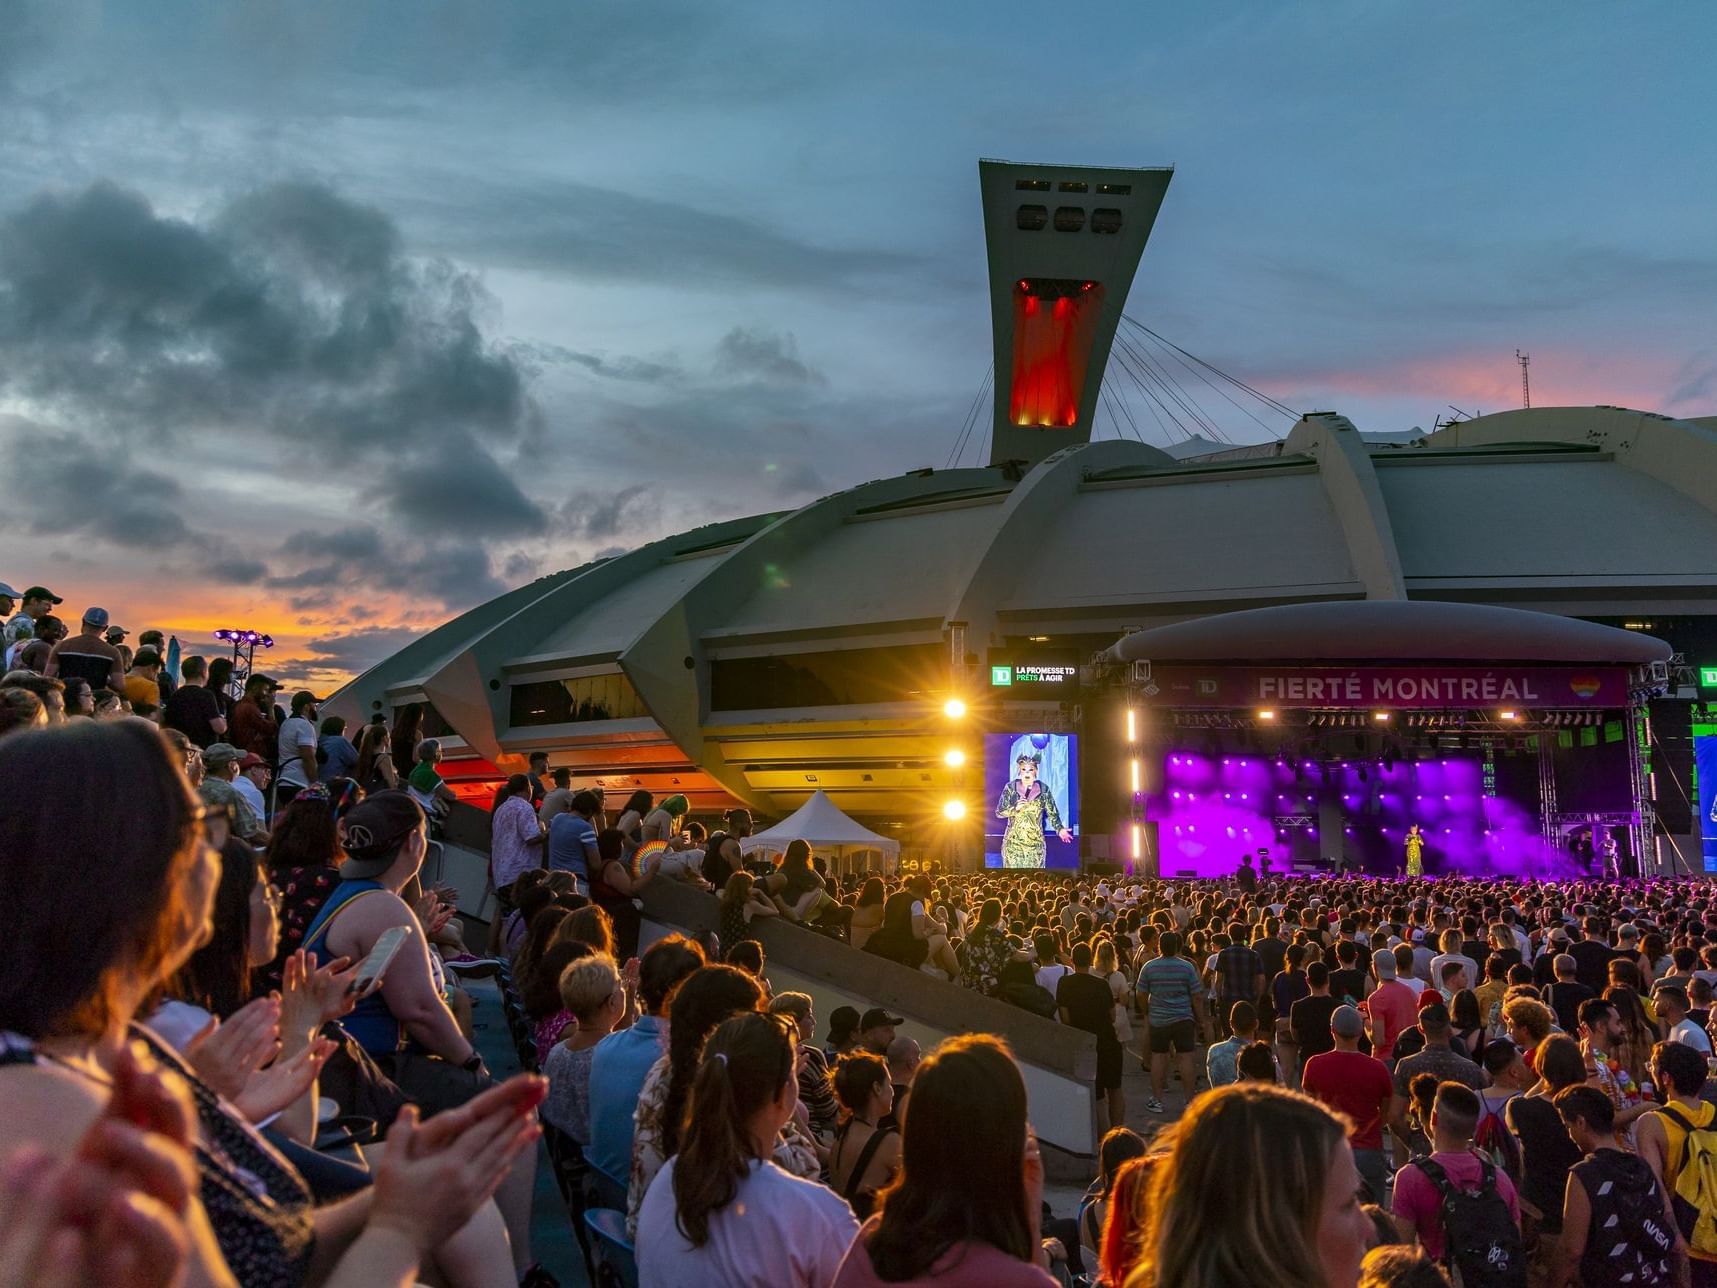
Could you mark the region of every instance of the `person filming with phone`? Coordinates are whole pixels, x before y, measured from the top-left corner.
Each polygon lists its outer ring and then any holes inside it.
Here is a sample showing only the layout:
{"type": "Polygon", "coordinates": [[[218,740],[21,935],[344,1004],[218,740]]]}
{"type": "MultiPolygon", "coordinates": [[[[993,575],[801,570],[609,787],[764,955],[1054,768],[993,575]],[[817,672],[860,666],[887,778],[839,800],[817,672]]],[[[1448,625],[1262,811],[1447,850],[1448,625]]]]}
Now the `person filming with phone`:
{"type": "MultiPolygon", "coordinates": [[[[380,971],[380,986],[362,997],[343,1025],[427,1118],[467,1103],[493,1084],[481,1057],[461,1031],[447,1003],[445,981],[415,913],[400,894],[420,870],[427,848],[427,818],[421,806],[406,791],[390,790],[371,795],[346,814],[342,845],[347,857],[340,869],[341,880],[306,931],[302,945],[314,965],[339,956],[359,964],[357,974],[367,985],[380,971]]],[[[511,1239],[516,1268],[522,1273],[533,1267],[528,1233],[536,1157],[530,1153],[519,1158],[495,1195],[511,1239]]]]}

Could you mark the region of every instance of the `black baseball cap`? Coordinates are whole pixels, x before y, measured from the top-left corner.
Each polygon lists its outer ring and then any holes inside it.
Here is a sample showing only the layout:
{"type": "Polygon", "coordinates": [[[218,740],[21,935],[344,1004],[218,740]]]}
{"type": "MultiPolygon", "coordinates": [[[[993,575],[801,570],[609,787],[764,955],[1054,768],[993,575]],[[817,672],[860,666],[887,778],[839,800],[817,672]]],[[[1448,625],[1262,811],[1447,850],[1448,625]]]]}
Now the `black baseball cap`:
{"type": "Polygon", "coordinates": [[[38,585],[27,588],[23,593],[23,600],[38,599],[45,599],[56,605],[61,604],[63,599],[44,587],[38,585]]]}
{"type": "Polygon", "coordinates": [[[425,816],[422,808],[412,796],[404,791],[395,789],[377,792],[355,806],[346,814],[342,845],[348,857],[342,868],[342,876],[353,879],[373,878],[380,875],[392,865],[401,845],[412,831],[424,824],[425,816]]]}
{"type": "Polygon", "coordinates": [[[829,1036],[831,1040],[843,1040],[851,1035],[858,1029],[860,1014],[855,1008],[848,1006],[834,1008],[829,1017],[829,1036]]]}
{"type": "Polygon", "coordinates": [[[860,1032],[876,1027],[898,1025],[905,1022],[901,1017],[892,1016],[884,1008],[870,1008],[863,1015],[859,1022],[858,1028],[860,1032]]]}

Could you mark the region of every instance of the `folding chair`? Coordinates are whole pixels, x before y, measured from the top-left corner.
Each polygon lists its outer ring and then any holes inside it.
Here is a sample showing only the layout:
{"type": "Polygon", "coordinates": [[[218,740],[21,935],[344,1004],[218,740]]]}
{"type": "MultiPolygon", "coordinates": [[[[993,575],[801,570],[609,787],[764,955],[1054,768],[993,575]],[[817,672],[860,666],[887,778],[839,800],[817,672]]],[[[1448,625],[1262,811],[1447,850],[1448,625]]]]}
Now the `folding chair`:
{"type": "Polygon", "coordinates": [[[633,1244],[627,1236],[625,1212],[610,1208],[588,1209],[584,1214],[585,1224],[595,1237],[597,1271],[594,1281],[600,1288],[638,1288],[638,1275],[633,1244]]]}

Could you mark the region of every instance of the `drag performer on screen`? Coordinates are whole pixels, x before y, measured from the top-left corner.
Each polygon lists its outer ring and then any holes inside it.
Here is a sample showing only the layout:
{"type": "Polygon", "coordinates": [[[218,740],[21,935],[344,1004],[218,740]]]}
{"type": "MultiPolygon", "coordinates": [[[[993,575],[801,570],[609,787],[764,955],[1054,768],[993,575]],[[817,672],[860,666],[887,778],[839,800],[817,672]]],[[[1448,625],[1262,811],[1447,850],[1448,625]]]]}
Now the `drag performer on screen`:
{"type": "Polygon", "coordinates": [[[996,817],[1008,820],[1001,846],[1002,865],[1006,868],[1043,868],[1046,864],[1045,829],[1053,830],[1062,842],[1072,842],[1071,830],[1063,823],[1054,797],[1039,780],[1040,756],[1022,754],[1016,757],[1016,776],[1004,789],[996,809],[996,817]]]}

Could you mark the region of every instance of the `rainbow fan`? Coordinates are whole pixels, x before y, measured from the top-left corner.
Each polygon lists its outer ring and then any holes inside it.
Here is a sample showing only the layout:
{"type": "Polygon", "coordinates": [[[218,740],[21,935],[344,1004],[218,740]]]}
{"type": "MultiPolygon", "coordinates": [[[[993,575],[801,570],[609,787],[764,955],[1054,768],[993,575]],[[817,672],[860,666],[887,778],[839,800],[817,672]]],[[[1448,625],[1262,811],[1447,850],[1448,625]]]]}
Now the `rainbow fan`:
{"type": "Polygon", "coordinates": [[[638,847],[633,853],[628,864],[629,874],[634,877],[640,876],[647,862],[655,855],[665,855],[669,849],[668,842],[661,840],[654,840],[638,847]]]}

